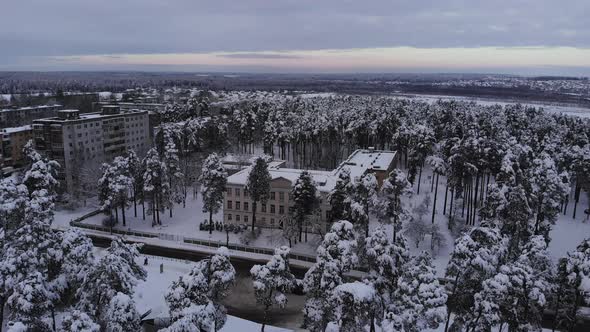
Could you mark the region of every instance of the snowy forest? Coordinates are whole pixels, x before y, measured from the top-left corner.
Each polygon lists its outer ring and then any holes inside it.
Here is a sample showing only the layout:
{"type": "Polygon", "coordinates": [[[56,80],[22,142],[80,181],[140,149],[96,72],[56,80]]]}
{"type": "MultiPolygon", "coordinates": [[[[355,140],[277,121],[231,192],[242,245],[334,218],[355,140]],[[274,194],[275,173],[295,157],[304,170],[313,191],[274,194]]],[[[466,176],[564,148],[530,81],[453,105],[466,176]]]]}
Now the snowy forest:
{"type": "MultiPolygon", "coordinates": [[[[60,165],[37,152],[31,143],[24,150],[29,165],[23,173],[0,181],[0,319],[11,321],[7,331],[141,331],[142,315],[136,307],[134,294],[138,284],[150,277],[142,261],[142,245],[115,235],[107,248],[96,249],[85,231],[72,227],[66,230],[53,227],[56,206],[97,197],[106,226],[126,225],[130,208],[155,228],[167,214],[171,219],[197,191],[202,198],[204,212],[213,230],[213,216],[222,209],[227,175],[219,158],[228,153],[259,155],[249,174],[247,190],[254,203],[268,200],[269,187],[268,162],[273,159],[286,160],[291,167],[308,170],[334,170],[353,150],[370,148],[396,151],[396,167],[380,185],[371,172],[355,178],[343,173],[328,198],[331,209],[329,225],[324,231],[313,229],[321,237],[314,262],[301,277],[291,271],[290,253],[294,244],[303,242],[303,228],[319,205],[316,185],[308,173],[303,171],[293,188],[292,225],[283,225],[282,231],[289,244],[274,248],[274,254],[252,266],[249,273],[258,309],[264,314],[259,328],[264,332],[269,314],[288,305],[289,294],[299,292],[305,295],[302,330],[315,331],[446,331],[577,331],[590,303],[590,235],[556,262],[548,253],[552,230],[560,226],[560,218],[567,214],[582,225],[590,216],[590,180],[590,120],[521,105],[486,105],[461,101],[426,102],[382,96],[226,91],[194,91],[181,99],[177,90],[167,91],[166,107],[157,113],[160,123],[154,130],[154,145],[146,151],[130,151],[101,166],[100,171],[82,174],[72,194],[59,192],[56,177],[60,165]],[[449,258],[442,277],[437,274],[434,263],[446,235],[451,236],[449,258]],[[427,250],[410,250],[426,243],[427,250]]],[[[166,325],[161,331],[222,331],[229,317],[225,302],[237,278],[230,248],[221,247],[204,259],[191,263],[190,271],[165,285],[166,325]]],[[[250,232],[256,233],[254,205],[250,232]]]]}

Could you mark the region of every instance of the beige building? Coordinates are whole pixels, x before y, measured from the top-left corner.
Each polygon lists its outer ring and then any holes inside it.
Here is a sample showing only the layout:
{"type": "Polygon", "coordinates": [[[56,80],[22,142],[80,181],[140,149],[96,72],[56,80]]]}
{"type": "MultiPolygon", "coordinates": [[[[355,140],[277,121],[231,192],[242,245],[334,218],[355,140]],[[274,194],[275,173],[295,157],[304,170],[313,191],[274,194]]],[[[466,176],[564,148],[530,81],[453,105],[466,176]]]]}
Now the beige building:
{"type": "MultiPolygon", "coordinates": [[[[320,205],[319,214],[313,218],[325,227],[330,218],[330,208],[328,196],[334,187],[338,179],[339,173],[346,169],[350,172],[352,180],[369,172],[374,173],[380,185],[395,166],[395,152],[369,149],[370,150],[357,150],[335,170],[331,171],[308,170],[312,177],[320,194],[320,205]]],[[[284,168],[282,161],[269,164],[269,172],[272,178],[271,182],[270,197],[267,203],[263,205],[258,201],[256,215],[257,225],[272,228],[281,227],[283,220],[289,216],[289,208],[294,204],[290,195],[293,186],[303,170],[297,169],[284,168]]],[[[224,201],[223,214],[224,222],[238,224],[249,224],[252,220],[252,202],[245,189],[248,175],[251,167],[248,167],[228,177],[224,201]]]]}
{"type": "Polygon", "coordinates": [[[33,128],[35,145],[38,150],[49,158],[58,161],[61,166],[58,177],[64,186],[63,189],[71,192],[73,186],[83,180],[83,169],[97,171],[102,163],[108,162],[132,149],[141,156],[151,147],[151,130],[148,112],[139,110],[121,111],[117,106],[104,107],[100,113],[90,113],[80,114],[78,110],[67,110],[59,111],[57,117],[33,121],[33,128]]]}
{"type": "Polygon", "coordinates": [[[33,138],[33,133],[32,128],[30,125],[0,129],[0,175],[4,175],[9,174],[25,165],[25,161],[23,149],[27,142],[33,138]]]}

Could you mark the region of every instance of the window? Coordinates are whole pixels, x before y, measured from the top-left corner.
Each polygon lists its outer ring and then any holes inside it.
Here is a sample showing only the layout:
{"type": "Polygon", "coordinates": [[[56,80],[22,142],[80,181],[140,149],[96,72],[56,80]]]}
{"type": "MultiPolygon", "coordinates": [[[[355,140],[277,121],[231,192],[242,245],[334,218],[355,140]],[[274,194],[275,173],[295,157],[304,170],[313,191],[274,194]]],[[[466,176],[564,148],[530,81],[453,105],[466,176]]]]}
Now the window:
{"type": "Polygon", "coordinates": [[[284,206],[282,205],[280,206],[279,207],[279,214],[284,214],[285,212],[284,206]]]}
{"type": "Polygon", "coordinates": [[[244,209],[245,211],[249,211],[249,204],[248,202],[244,202],[243,206],[244,204],[244,209]]]}
{"type": "Polygon", "coordinates": [[[241,206],[239,201],[236,201],[235,204],[235,208],[238,210],[240,210],[241,206]]]}
{"type": "Polygon", "coordinates": [[[264,217],[262,217],[261,220],[264,225],[266,222],[266,218],[264,217]]]}
{"type": "Polygon", "coordinates": [[[272,218],[270,220],[270,224],[273,228],[275,225],[275,220],[276,219],[272,218]]]}
{"type": "Polygon", "coordinates": [[[270,198],[271,200],[275,200],[275,193],[276,192],[272,191],[270,193],[270,198]]]}
{"type": "Polygon", "coordinates": [[[233,215],[229,214],[228,213],[227,218],[228,221],[232,221],[232,216],[233,215]]]}
{"type": "Polygon", "coordinates": [[[270,213],[274,214],[275,213],[276,213],[275,209],[275,205],[273,204],[271,204],[270,207],[270,213]]]}
{"type": "Polygon", "coordinates": [[[267,204],[261,204],[261,212],[266,213],[267,210],[266,205],[267,204]]]}
{"type": "Polygon", "coordinates": [[[279,199],[280,201],[284,201],[285,196],[284,194],[286,193],[282,192],[279,192],[279,199]]]}
{"type": "Polygon", "coordinates": [[[232,201],[227,201],[227,207],[228,209],[232,209],[233,208],[232,205],[232,201]]]}
{"type": "Polygon", "coordinates": [[[238,197],[240,196],[240,189],[239,188],[235,188],[235,196],[238,197]]]}
{"type": "Polygon", "coordinates": [[[244,223],[248,223],[248,217],[246,214],[244,217],[244,223]]]}
{"type": "Polygon", "coordinates": [[[235,218],[236,221],[239,222],[240,222],[240,215],[236,215],[235,218]]]}
{"type": "Polygon", "coordinates": [[[248,190],[245,189],[243,193],[244,193],[244,197],[249,197],[249,193],[248,190]]]}
{"type": "Polygon", "coordinates": [[[232,196],[232,192],[231,188],[228,188],[226,192],[227,192],[227,196],[232,196]]]}

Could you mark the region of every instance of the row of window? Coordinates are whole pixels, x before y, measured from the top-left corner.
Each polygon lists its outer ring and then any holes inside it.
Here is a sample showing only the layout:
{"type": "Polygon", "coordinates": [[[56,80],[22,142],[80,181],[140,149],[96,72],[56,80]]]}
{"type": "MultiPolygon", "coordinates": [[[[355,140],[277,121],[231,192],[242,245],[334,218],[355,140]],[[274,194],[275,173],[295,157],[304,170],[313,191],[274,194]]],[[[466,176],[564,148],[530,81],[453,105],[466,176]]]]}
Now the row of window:
{"type": "MultiPolygon", "coordinates": [[[[243,202],[243,211],[250,211],[250,206],[249,202],[243,202]]],[[[267,212],[267,205],[265,204],[259,204],[260,208],[260,212],[265,213],[267,212]]],[[[227,209],[231,210],[234,209],[234,202],[229,200],[227,202],[227,209]]],[[[278,213],[281,214],[285,214],[285,206],[283,205],[279,205],[278,208],[278,213]]],[[[276,205],[274,204],[270,204],[270,213],[272,214],[276,214],[276,205]]],[[[235,201],[235,210],[241,210],[242,205],[240,201],[235,201]]]]}
{"type": "MultiPolygon", "coordinates": [[[[228,214],[227,215],[227,221],[230,222],[234,221],[234,217],[236,222],[241,222],[248,223],[249,221],[249,217],[251,216],[246,215],[234,214],[236,215],[228,214]]],[[[266,220],[267,221],[266,217],[261,217],[256,219],[259,221],[263,224],[266,224],[266,220]]],[[[276,222],[275,218],[270,218],[270,225],[274,227],[276,222]]]]}
{"type": "MultiPolygon", "coordinates": [[[[245,197],[249,197],[248,191],[237,188],[228,188],[226,192],[228,196],[232,196],[232,194],[236,197],[240,197],[241,193],[245,197]]],[[[288,194],[284,192],[278,192],[279,201],[285,201],[286,198],[288,201],[288,194]]],[[[276,192],[272,191],[270,193],[270,200],[276,200],[276,192]]]]}

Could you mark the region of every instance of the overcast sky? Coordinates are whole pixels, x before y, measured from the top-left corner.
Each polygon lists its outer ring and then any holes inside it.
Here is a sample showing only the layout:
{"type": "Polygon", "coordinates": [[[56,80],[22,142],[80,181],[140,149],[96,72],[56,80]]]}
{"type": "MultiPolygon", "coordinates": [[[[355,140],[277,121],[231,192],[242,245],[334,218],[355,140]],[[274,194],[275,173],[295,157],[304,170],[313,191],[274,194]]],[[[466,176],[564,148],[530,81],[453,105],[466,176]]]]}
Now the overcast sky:
{"type": "Polygon", "coordinates": [[[20,0],[3,2],[0,23],[0,70],[77,70],[118,69],[279,72],[497,72],[571,74],[589,75],[590,71],[590,0],[551,1],[547,0],[473,0],[469,1],[435,0],[416,1],[380,0],[295,0],[291,1],[269,0],[100,0],[20,0]]]}

